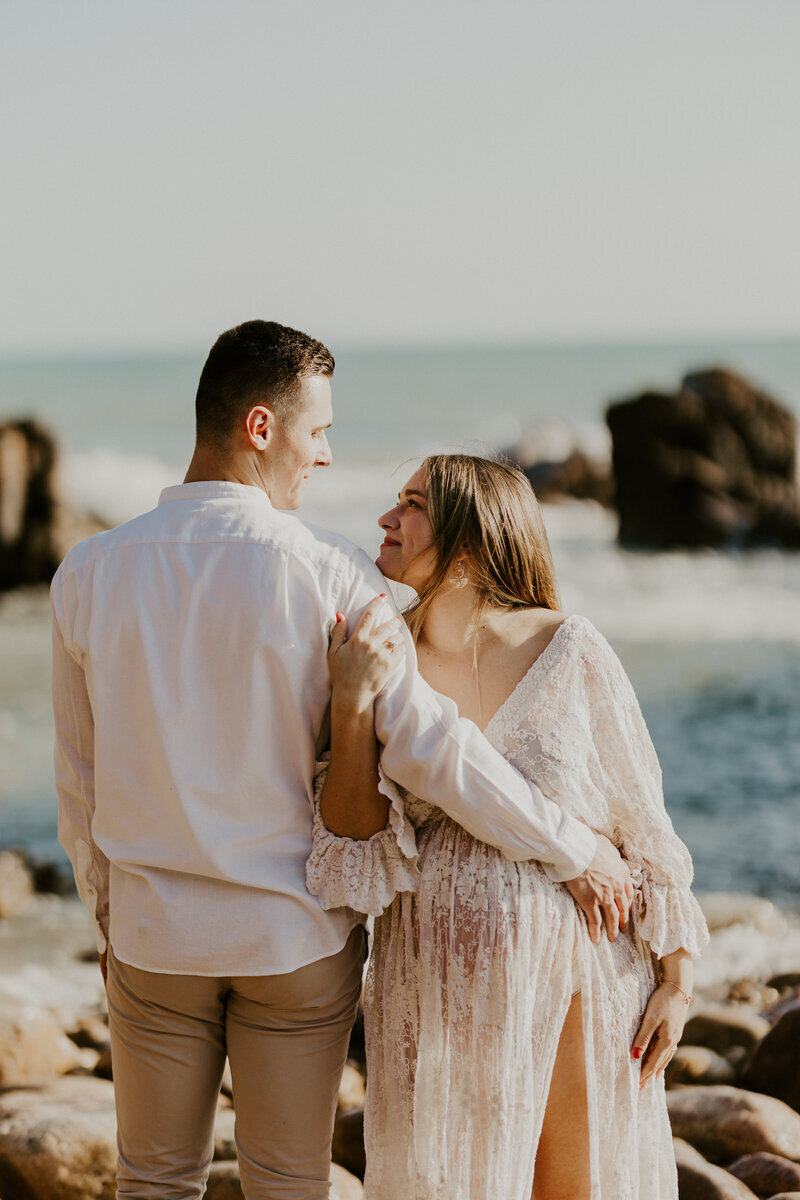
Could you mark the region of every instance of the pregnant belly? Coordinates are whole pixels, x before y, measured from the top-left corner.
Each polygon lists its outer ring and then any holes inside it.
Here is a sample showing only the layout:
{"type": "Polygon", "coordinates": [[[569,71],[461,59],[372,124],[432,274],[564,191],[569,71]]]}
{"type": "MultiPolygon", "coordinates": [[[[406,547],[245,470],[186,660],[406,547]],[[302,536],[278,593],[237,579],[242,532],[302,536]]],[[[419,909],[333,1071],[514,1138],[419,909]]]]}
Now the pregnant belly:
{"type": "Polygon", "coordinates": [[[557,939],[571,962],[575,927],[575,906],[564,886],[551,882],[537,862],[511,862],[493,847],[476,840],[448,817],[425,826],[418,831],[420,882],[414,905],[417,924],[431,934],[444,959],[458,964],[465,971],[487,970],[498,971],[509,955],[546,937],[557,939]]]}

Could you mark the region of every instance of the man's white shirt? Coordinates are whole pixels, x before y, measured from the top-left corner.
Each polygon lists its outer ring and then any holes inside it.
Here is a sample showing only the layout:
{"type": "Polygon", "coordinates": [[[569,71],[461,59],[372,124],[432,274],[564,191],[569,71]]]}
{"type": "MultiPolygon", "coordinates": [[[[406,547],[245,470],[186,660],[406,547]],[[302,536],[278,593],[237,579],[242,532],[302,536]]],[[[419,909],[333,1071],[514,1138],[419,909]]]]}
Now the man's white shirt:
{"type": "MultiPolygon", "coordinates": [[[[155,510],[74,547],[53,580],[53,687],[60,839],[73,863],[79,894],[95,920],[99,950],[110,940],[118,959],[148,971],[223,976],[283,973],[338,952],[346,941],[355,916],[347,910],[324,912],[305,887],[305,866],[311,845],[313,773],[331,690],[326,659],[330,629],[340,609],[352,628],[366,605],[386,584],[369,557],[344,539],[273,509],[266,494],[257,487],[214,481],[166,488],[155,510]]],[[[418,675],[410,639],[406,657],[375,704],[383,770],[406,789],[443,809],[475,836],[515,859],[539,859],[557,882],[580,875],[595,852],[595,836],[524,780],[457,711],[453,703],[433,692],[418,675]]]]}

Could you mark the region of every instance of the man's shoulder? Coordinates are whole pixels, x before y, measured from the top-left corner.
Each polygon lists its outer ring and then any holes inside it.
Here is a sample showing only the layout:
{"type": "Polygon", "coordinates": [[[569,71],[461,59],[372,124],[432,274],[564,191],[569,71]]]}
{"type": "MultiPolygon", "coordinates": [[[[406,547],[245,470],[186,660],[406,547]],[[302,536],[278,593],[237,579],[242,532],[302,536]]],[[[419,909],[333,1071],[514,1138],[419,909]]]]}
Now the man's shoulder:
{"type": "Polygon", "coordinates": [[[313,523],[297,518],[296,523],[297,536],[293,543],[298,548],[310,555],[316,556],[328,563],[336,570],[373,574],[377,569],[367,553],[343,535],[313,523]]]}
{"type": "Polygon", "coordinates": [[[79,573],[92,564],[103,552],[145,537],[156,509],[153,509],[126,522],[95,534],[78,542],[68,551],[58,569],[57,576],[62,577],[69,573],[79,573]]]}

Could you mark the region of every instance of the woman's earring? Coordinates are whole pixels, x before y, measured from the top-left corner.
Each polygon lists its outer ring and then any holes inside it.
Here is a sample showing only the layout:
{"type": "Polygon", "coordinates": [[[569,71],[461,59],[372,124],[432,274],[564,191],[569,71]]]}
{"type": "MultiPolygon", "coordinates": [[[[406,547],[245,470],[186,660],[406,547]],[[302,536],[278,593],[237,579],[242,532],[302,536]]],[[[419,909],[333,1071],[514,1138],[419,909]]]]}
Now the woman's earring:
{"type": "Polygon", "coordinates": [[[462,561],[458,561],[456,573],[448,578],[450,583],[454,588],[460,589],[466,586],[468,582],[462,561]]]}

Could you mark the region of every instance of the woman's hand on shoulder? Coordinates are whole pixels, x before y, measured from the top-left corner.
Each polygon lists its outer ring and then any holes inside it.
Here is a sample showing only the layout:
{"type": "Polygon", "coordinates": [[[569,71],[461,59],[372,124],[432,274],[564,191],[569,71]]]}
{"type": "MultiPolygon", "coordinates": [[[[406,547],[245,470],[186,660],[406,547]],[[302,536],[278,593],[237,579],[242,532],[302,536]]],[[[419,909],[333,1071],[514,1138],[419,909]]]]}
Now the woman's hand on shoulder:
{"type": "Polygon", "coordinates": [[[333,699],[336,706],[355,715],[371,710],[372,703],[405,656],[406,646],[401,632],[403,624],[402,618],[395,617],[381,624],[377,623],[385,596],[377,596],[366,608],[349,638],[347,621],[343,614],[337,613],[328,653],[328,662],[333,692],[333,699]]]}
{"type": "Polygon", "coordinates": [[[682,1036],[688,1012],[687,996],[683,991],[672,984],[663,983],[655,989],[649,1001],[642,1022],[631,1051],[633,1058],[641,1060],[640,1088],[644,1086],[649,1079],[663,1071],[673,1056],[682,1036]]]}

